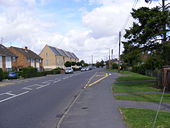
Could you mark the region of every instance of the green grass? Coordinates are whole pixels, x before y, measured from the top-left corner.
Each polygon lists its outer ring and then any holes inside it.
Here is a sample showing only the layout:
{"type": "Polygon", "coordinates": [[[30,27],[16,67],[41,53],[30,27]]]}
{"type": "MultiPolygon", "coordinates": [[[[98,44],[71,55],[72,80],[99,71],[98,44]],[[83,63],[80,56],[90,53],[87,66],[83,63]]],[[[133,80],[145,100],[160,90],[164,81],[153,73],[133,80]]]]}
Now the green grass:
{"type": "MultiPolygon", "coordinates": [[[[128,81],[143,80],[153,80],[156,78],[148,76],[139,74],[137,73],[132,72],[128,71],[120,71],[120,75],[121,74],[123,75],[116,79],[119,81],[128,81]]],[[[117,69],[107,69],[107,71],[115,72],[119,72],[118,71],[117,69]]]]}
{"type": "MultiPolygon", "coordinates": [[[[120,108],[123,113],[124,119],[127,124],[129,128],[150,128],[152,127],[152,123],[156,114],[156,111],[152,110],[144,109],[128,108],[120,108]]],[[[170,113],[168,112],[163,112],[161,111],[158,116],[157,122],[156,123],[156,127],[154,128],[170,128],[170,113]]]]}
{"type": "MultiPolygon", "coordinates": [[[[140,94],[136,95],[118,95],[114,97],[119,100],[124,100],[137,101],[152,102],[159,102],[161,97],[161,94],[140,94]]],[[[170,103],[170,94],[164,94],[163,103],[170,103]]]]}
{"type": "Polygon", "coordinates": [[[116,69],[106,69],[107,71],[114,72],[118,72],[118,70],[116,69]]]}
{"type": "Polygon", "coordinates": [[[116,93],[124,93],[139,92],[154,92],[156,91],[157,92],[161,90],[154,87],[154,83],[152,82],[145,82],[143,83],[117,83],[113,84],[113,92],[116,93]]]}
{"type": "Polygon", "coordinates": [[[144,80],[152,80],[156,79],[153,77],[142,75],[140,74],[127,71],[122,72],[120,73],[124,75],[122,77],[121,75],[118,79],[117,77],[117,81],[132,81],[141,80],[139,81],[144,80]]]}

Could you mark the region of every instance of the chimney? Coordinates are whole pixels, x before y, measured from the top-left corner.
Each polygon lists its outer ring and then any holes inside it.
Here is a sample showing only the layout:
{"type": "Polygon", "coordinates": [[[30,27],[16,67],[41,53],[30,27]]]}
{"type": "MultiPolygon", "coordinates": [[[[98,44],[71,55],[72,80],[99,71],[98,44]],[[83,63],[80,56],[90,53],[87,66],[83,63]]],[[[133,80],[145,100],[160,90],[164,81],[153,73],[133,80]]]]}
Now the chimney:
{"type": "Polygon", "coordinates": [[[25,50],[28,50],[28,48],[29,47],[25,46],[25,50]]]}

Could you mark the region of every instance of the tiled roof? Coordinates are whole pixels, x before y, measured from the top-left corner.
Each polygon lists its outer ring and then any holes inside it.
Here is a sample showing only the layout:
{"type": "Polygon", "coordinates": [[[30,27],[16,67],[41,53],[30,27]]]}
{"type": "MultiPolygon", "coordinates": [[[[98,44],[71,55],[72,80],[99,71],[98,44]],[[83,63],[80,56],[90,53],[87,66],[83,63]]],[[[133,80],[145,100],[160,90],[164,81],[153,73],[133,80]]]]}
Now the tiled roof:
{"type": "Polygon", "coordinates": [[[62,56],[57,50],[55,47],[49,46],[48,47],[56,54],[54,55],[61,56],[62,56]]]}
{"type": "Polygon", "coordinates": [[[3,56],[7,56],[18,57],[10,51],[4,46],[1,44],[0,45],[0,55],[3,56]]]}
{"type": "Polygon", "coordinates": [[[43,59],[41,57],[32,51],[28,49],[19,48],[15,47],[10,47],[16,49],[17,50],[23,54],[26,58],[33,59],[43,59]]]}
{"type": "Polygon", "coordinates": [[[51,46],[47,46],[54,52],[55,55],[60,56],[64,56],[76,59],[78,59],[75,54],[61,49],[59,49],[51,46]]]}

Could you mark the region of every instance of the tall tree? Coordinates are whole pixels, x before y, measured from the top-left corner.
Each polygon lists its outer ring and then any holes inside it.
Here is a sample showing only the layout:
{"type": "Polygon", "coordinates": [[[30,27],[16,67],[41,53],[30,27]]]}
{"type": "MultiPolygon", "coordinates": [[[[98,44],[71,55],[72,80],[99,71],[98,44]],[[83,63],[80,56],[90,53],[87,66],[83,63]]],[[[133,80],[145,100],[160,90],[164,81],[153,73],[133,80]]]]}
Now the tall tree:
{"type": "MultiPolygon", "coordinates": [[[[170,13],[168,9],[167,9],[162,12],[160,7],[155,7],[151,9],[150,9],[146,7],[144,7],[137,9],[138,10],[133,9],[132,16],[135,20],[137,22],[134,22],[132,27],[128,30],[126,30],[126,34],[124,36],[127,40],[127,42],[125,44],[124,42],[125,50],[129,48],[129,47],[133,47],[141,50],[138,51],[145,52],[149,52],[157,54],[158,53],[162,55],[165,63],[166,65],[168,61],[166,61],[167,56],[164,55],[166,55],[165,53],[163,39],[164,34],[168,32],[170,27],[169,24],[170,21],[169,20],[170,13]],[[168,25],[164,31],[163,27],[166,23],[168,25]]],[[[130,51],[125,54],[130,53],[128,54],[133,53],[130,51]]]]}

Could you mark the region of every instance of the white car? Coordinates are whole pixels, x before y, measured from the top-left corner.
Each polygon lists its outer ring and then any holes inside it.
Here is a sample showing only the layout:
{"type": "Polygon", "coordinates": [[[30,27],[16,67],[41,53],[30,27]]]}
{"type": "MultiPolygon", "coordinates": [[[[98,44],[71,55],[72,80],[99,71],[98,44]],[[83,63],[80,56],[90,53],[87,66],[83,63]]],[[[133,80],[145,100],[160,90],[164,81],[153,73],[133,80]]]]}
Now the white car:
{"type": "Polygon", "coordinates": [[[81,70],[81,72],[86,71],[86,67],[82,67],[81,70]]]}
{"type": "Polygon", "coordinates": [[[66,67],[65,70],[65,74],[69,74],[74,72],[73,68],[71,67],[66,67]]]}

